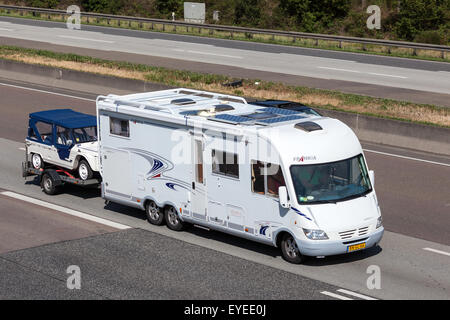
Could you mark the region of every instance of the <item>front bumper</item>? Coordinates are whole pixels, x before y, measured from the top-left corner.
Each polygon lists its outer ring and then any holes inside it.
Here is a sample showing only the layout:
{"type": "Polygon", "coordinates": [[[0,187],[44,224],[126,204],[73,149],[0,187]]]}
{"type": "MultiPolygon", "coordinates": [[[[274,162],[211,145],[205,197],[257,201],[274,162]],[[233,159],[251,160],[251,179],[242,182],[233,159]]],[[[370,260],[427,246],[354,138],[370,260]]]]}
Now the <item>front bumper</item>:
{"type": "Polygon", "coordinates": [[[384,233],[384,228],[380,227],[373,233],[368,236],[362,237],[359,242],[358,239],[352,239],[352,244],[344,244],[348,241],[339,241],[317,240],[308,240],[308,241],[296,239],[301,254],[308,256],[326,256],[343,254],[347,253],[348,246],[357,244],[365,242],[366,245],[364,250],[372,247],[378,244],[381,240],[384,233]]]}

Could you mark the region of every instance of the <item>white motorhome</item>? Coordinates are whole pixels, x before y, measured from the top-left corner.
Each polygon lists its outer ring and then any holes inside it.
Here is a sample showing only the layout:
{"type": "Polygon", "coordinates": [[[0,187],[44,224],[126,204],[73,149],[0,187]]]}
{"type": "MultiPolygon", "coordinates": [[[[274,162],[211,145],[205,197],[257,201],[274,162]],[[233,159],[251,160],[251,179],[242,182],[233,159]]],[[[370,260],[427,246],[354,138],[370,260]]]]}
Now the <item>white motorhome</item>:
{"type": "Polygon", "coordinates": [[[282,248],[282,256],[289,262],[300,263],[307,256],[325,256],[351,252],[376,246],[380,241],[384,231],[374,186],[374,173],[368,170],[362,147],[352,130],[341,122],[335,119],[288,110],[250,105],[243,98],[181,88],[169,90],[120,96],[113,95],[97,97],[97,112],[100,168],[102,176],[102,197],[109,201],[144,209],[151,224],[165,224],[171,229],[180,230],[191,223],[282,248]]]}

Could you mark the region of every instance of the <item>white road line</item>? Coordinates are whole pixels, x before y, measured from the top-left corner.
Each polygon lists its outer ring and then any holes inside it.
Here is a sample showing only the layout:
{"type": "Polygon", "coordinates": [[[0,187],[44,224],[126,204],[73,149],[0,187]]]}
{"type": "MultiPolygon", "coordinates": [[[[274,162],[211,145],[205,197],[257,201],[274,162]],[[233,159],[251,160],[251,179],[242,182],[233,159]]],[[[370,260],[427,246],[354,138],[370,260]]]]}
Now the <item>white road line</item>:
{"type": "Polygon", "coordinates": [[[342,289],[338,289],[337,291],[345,294],[360,298],[366,300],[379,300],[368,296],[367,296],[353,292],[348,290],[342,289]]]}
{"type": "Polygon", "coordinates": [[[338,68],[326,67],[319,67],[317,68],[330,70],[341,71],[348,72],[357,73],[361,73],[360,71],[354,70],[342,69],[338,68]]]}
{"type": "Polygon", "coordinates": [[[58,35],[58,37],[71,39],[80,40],[89,41],[105,43],[110,43],[112,44],[116,42],[114,41],[102,40],[89,38],[79,37],[74,36],[58,35]]]}
{"type": "Polygon", "coordinates": [[[354,299],[347,297],[343,296],[333,293],[327,291],[324,291],[320,293],[334,298],[336,298],[342,300],[354,300],[354,299]]]}
{"type": "Polygon", "coordinates": [[[121,230],[130,229],[130,226],[125,225],[101,218],[74,210],[60,206],[26,196],[9,191],[5,191],[0,193],[1,194],[13,198],[34,204],[54,210],[70,215],[75,216],[80,218],[98,223],[115,228],[121,230]]]}
{"type": "Polygon", "coordinates": [[[404,159],[418,161],[432,164],[450,167],[450,164],[443,163],[432,161],[416,158],[399,155],[382,152],[373,150],[366,149],[362,149],[365,151],[374,153],[379,154],[395,157],[402,158],[404,159]]]}
{"type": "Polygon", "coordinates": [[[20,147],[18,149],[23,151],[27,150],[25,148],[21,147],[20,147]]]}
{"type": "Polygon", "coordinates": [[[243,57],[239,56],[228,55],[222,54],[218,54],[209,52],[199,51],[190,50],[178,49],[172,49],[173,51],[180,52],[194,53],[195,54],[210,55],[215,56],[232,58],[237,59],[243,59],[243,57]]]}
{"type": "Polygon", "coordinates": [[[0,31],[15,31],[12,29],[4,28],[0,28],[0,31]]]}
{"type": "Polygon", "coordinates": [[[377,73],[369,73],[367,74],[374,75],[388,77],[399,78],[403,79],[407,79],[407,77],[394,75],[385,74],[377,73]]]}
{"type": "Polygon", "coordinates": [[[372,75],[387,77],[390,77],[403,79],[407,79],[407,77],[394,75],[378,73],[367,72],[363,72],[355,70],[343,69],[339,68],[327,67],[319,67],[317,68],[324,69],[338,71],[348,72],[355,73],[364,73],[372,75]]]}
{"type": "Polygon", "coordinates": [[[443,255],[450,256],[450,253],[434,249],[430,248],[424,248],[422,249],[428,251],[443,255]]]}
{"type": "Polygon", "coordinates": [[[93,102],[97,101],[96,100],[79,97],[65,94],[57,93],[49,91],[42,90],[26,87],[8,84],[4,83],[0,83],[0,85],[16,88],[21,89],[32,91],[49,94],[55,95],[82,100],[93,102]]]}

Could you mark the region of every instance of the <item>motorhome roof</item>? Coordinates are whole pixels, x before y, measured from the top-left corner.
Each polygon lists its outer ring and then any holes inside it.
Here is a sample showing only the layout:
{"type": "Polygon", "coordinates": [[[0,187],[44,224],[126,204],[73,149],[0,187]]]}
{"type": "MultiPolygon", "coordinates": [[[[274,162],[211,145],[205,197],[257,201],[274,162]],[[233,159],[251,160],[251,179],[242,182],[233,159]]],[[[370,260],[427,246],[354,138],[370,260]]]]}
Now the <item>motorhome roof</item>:
{"type": "Polygon", "coordinates": [[[127,107],[137,108],[144,113],[147,109],[150,116],[155,111],[176,116],[197,118],[201,121],[207,122],[212,121],[235,126],[237,125],[258,127],[277,126],[298,121],[310,120],[314,118],[320,119],[320,117],[313,116],[297,111],[285,109],[266,107],[248,104],[244,98],[217,93],[181,88],[168,90],[144,93],[133,94],[121,96],[111,95],[102,98],[106,103],[110,103],[123,108],[123,113],[127,107]]]}

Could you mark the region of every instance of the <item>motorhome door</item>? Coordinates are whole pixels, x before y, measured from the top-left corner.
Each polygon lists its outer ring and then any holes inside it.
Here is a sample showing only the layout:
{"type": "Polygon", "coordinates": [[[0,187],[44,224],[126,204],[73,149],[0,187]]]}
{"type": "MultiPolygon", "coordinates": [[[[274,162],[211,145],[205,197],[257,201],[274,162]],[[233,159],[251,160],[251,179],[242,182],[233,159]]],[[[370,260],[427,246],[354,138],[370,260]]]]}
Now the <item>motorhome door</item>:
{"type": "Polygon", "coordinates": [[[206,208],[207,204],[206,185],[205,173],[204,158],[204,142],[202,137],[193,136],[193,144],[192,148],[193,152],[193,157],[192,161],[193,165],[192,171],[193,175],[192,180],[191,201],[191,205],[192,217],[198,219],[202,220],[206,220],[206,208]]]}

